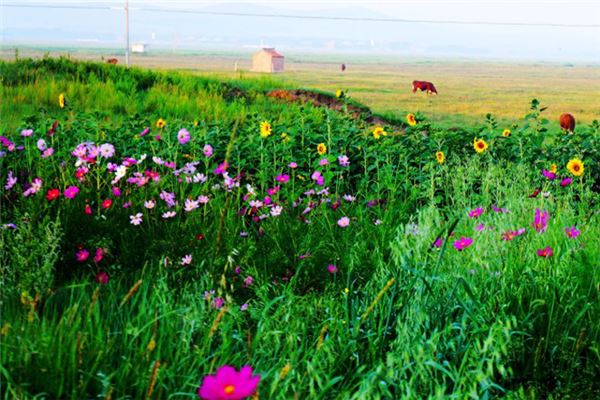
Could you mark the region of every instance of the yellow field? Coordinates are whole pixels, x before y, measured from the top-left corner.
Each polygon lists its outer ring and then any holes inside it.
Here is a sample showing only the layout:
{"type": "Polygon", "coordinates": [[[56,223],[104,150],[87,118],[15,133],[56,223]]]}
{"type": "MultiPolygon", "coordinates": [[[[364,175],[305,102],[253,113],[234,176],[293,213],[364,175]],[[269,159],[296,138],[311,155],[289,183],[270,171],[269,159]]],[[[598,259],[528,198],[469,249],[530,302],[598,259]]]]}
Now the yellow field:
{"type": "MultiPolygon", "coordinates": [[[[478,122],[488,112],[507,122],[521,118],[527,112],[531,98],[537,98],[544,105],[548,106],[545,116],[555,122],[563,111],[572,113],[580,123],[587,123],[600,118],[600,66],[510,63],[465,61],[428,61],[358,57],[353,60],[329,56],[324,63],[317,55],[305,56],[295,55],[286,57],[286,72],[276,76],[292,85],[335,92],[338,88],[347,91],[351,97],[367,105],[377,112],[403,115],[407,112],[422,112],[433,120],[450,124],[478,122]],[[434,83],[439,92],[438,96],[429,96],[420,92],[412,94],[412,80],[426,80],[434,83]],[[348,68],[344,73],[340,71],[340,62],[345,62],[348,68]]],[[[164,52],[145,55],[132,55],[132,65],[161,69],[188,70],[202,75],[213,74],[226,77],[253,76],[260,75],[250,72],[250,56],[246,54],[189,55],[164,52]],[[233,72],[236,64],[239,72],[233,72]]],[[[124,57],[109,52],[103,53],[99,49],[92,51],[66,50],[49,52],[53,56],[70,53],[73,58],[98,60],[115,56],[123,63],[124,57]]],[[[36,50],[20,50],[20,57],[39,57],[44,53],[36,50]]],[[[6,48],[1,54],[3,59],[14,57],[14,51],[6,48]]]]}

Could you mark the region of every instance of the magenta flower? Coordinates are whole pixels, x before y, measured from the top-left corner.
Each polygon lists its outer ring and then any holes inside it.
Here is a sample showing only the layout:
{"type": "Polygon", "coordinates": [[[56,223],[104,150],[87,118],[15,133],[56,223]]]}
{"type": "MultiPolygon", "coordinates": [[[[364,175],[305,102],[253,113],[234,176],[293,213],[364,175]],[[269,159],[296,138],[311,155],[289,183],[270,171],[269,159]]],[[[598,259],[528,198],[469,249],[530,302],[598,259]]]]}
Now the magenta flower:
{"type": "Polygon", "coordinates": [[[534,228],[538,233],[542,233],[547,229],[548,213],[547,211],[541,211],[540,209],[536,209],[535,213],[534,222],[532,225],[534,228]]]}
{"type": "Polygon", "coordinates": [[[453,245],[457,250],[461,251],[466,248],[470,246],[473,242],[473,238],[461,237],[460,239],[456,240],[453,244],[453,245]]]}
{"type": "Polygon", "coordinates": [[[573,181],[572,178],[568,177],[569,178],[565,178],[561,181],[560,185],[563,187],[569,186],[572,182],[573,181]]]}
{"type": "Polygon", "coordinates": [[[213,153],[213,148],[210,144],[206,144],[203,148],[203,153],[205,157],[211,157],[213,153]]]}
{"type": "Polygon", "coordinates": [[[147,127],[141,132],[140,132],[139,136],[142,137],[146,136],[150,131],[150,129],[151,128],[147,127]]]}
{"type": "Polygon", "coordinates": [[[219,164],[217,168],[213,171],[215,174],[216,175],[220,175],[226,172],[226,171],[229,166],[230,165],[226,162],[222,162],[224,163],[219,164]]]}
{"type": "Polygon", "coordinates": [[[107,284],[109,281],[109,276],[106,272],[102,271],[96,275],[96,282],[100,284],[107,284]]]}
{"type": "Polygon", "coordinates": [[[348,227],[350,223],[350,219],[347,217],[345,216],[341,218],[337,221],[338,226],[342,228],[348,227]]]}
{"type": "Polygon", "coordinates": [[[290,178],[289,175],[285,174],[281,174],[276,177],[276,181],[280,183],[286,183],[288,182],[290,178]]]}
{"type": "Polygon", "coordinates": [[[29,187],[23,194],[23,196],[28,197],[36,193],[41,189],[43,181],[39,178],[34,178],[29,187]]]}
{"type": "Polygon", "coordinates": [[[41,157],[43,158],[47,158],[53,155],[54,154],[54,150],[51,146],[50,148],[45,149],[42,153],[41,157]]]}
{"type": "Polygon", "coordinates": [[[443,243],[442,238],[438,237],[434,242],[432,245],[434,247],[439,248],[441,247],[443,243]]]}
{"type": "Polygon", "coordinates": [[[338,272],[338,267],[333,264],[329,264],[328,267],[328,272],[332,274],[334,274],[338,272]]]}
{"type": "Polygon", "coordinates": [[[507,213],[509,212],[508,209],[504,208],[500,208],[498,207],[494,204],[492,207],[493,211],[499,213],[507,213]]]}
{"type": "Polygon", "coordinates": [[[252,366],[243,366],[239,372],[229,365],[224,365],[218,369],[215,375],[208,375],[204,377],[198,392],[199,396],[205,400],[241,400],[253,395],[255,393],[261,378],[259,374],[252,376],[252,366]]]}
{"type": "Polygon", "coordinates": [[[554,180],[556,178],[556,174],[550,171],[544,169],[542,172],[542,173],[546,178],[550,180],[554,180]]]}
{"type": "Polygon", "coordinates": [[[254,281],[253,277],[251,276],[247,276],[244,280],[244,287],[249,287],[254,281]]]}
{"type": "Polygon", "coordinates": [[[76,259],[78,262],[82,262],[86,261],[89,257],[90,254],[88,250],[86,249],[81,249],[83,250],[79,250],[76,254],[76,259]]]}
{"type": "Polygon", "coordinates": [[[552,248],[549,246],[545,247],[547,248],[537,250],[537,254],[538,256],[547,258],[552,256],[553,254],[552,248]]]}
{"type": "Polygon", "coordinates": [[[484,212],[484,208],[480,207],[477,208],[472,210],[468,213],[468,216],[471,218],[478,218],[484,212]]]}
{"type": "Polygon", "coordinates": [[[93,259],[95,263],[98,263],[103,259],[104,255],[104,250],[101,248],[97,248],[93,259]]]}
{"type": "Polygon", "coordinates": [[[64,192],[64,196],[69,199],[74,199],[77,195],[79,192],[79,188],[75,186],[70,186],[66,188],[64,192]]]}
{"type": "Polygon", "coordinates": [[[295,169],[298,167],[298,164],[295,162],[290,162],[288,166],[290,167],[288,168],[295,169]]]}
{"type": "Polygon", "coordinates": [[[183,145],[187,144],[190,140],[191,137],[189,131],[184,128],[183,128],[181,129],[180,129],[177,135],[177,138],[180,144],[183,145]]]}
{"type": "Polygon", "coordinates": [[[568,238],[573,238],[573,239],[578,237],[581,233],[582,232],[575,227],[577,226],[572,226],[574,227],[569,227],[565,228],[565,232],[568,238]]]}

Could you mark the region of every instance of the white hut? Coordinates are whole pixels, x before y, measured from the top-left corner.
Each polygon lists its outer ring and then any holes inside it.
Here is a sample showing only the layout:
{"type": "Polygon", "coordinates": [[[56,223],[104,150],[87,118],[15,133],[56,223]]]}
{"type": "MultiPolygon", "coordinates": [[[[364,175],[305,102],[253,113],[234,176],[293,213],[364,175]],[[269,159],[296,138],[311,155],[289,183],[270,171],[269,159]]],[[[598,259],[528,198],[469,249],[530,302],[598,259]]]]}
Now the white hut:
{"type": "Polygon", "coordinates": [[[134,43],[133,45],[132,43],[131,49],[132,53],[146,53],[149,49],[149,45],[145,43],[134,43]]]}

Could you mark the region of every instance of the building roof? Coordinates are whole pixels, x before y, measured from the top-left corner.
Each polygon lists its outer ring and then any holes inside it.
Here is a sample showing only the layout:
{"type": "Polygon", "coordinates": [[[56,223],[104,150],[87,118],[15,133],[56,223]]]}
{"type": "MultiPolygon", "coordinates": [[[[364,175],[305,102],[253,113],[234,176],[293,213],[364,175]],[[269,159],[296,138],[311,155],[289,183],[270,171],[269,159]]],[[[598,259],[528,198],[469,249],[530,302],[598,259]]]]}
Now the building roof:
{"type": "Polygon", "coordinates": [[[262,48],[261,52],[262,51],[266,52],[273,57],[281,57],[283,58],[284,56],[276,51],[274,48],[262,48]]]}

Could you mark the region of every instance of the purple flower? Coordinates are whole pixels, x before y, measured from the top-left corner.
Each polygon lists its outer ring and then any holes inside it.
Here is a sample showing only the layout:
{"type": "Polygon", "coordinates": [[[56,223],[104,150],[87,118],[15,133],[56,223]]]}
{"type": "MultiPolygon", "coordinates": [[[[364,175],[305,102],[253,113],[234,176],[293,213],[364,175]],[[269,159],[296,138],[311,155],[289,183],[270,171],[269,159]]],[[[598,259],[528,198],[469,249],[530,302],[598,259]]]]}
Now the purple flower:
{"type": "Polygon", "coordinates": [[[296,162],[290,162],[288,166],[288,167],[292,169],[296,169],[298,166],[296,162]]]}
{"type": "Polygon", "coordinates": [[[113,186],[111,190],[112,190],[113,195],[116,197],[120,197],[122,193],[120,188],[115,186],[113,186]]]}
{"type": "Polygon", "coordinates": [[[472,210],[468,213],[468,216],[471,218],[478,218],[484,212],[484,208],[480,207],[477,208],[472,210]]]}
{"type": "Polygon", "coordinates": [[[140,132],[139,136],[142,137],[146,136],[150,131],[150,129],[151,128],[147,127],[141,132],[140,132]]]}
{"type": "Polygon", "coordinates": [[[537,254],[538,256],[547,258],[552,256],[553,254],[552,248],[549,246],[545,247],[547,248],[539,249],[537,250],[537,254]]]}
{"type": "Polygon", "coordinates": [[[498,207],[494,204],[492,207],[493,211],[499,213],[507,213],[509,212],[508,209],[504,208],[500,208],[498,207]]]}
{"type": "Polygon", "coordinates": [[[456,240],[453,244],[453,245],[457,250],[461,251],[466,248],[470,246],[473,242],[473,238],[463,237],[459,238],[461,239],[456,240]]]}
{"type": "Polygon", "coordinates": [[[177,135],[177,138],[180,144],[183,145],[187,144],[190,140],[191,137],[189,131],[184,128],[183,128],[181,129],[180,129],[177,135]]]}
{"type": "Polygon", "coordinates": [[[337,221],[338,226],[342,228],[348,227],[350,223],[350,219],[347,217],[345,216],[341,218],[337,221]]]}
{"type": "Polygon", "coordinates": [[[244,366],[239,372],[229,365],[224,365],[218,369],[215,375],[209,375],[204,377],[198,392],[199,397],[205,400],[241,400],[254,395],[256,391],[261,378],[258,374],[253,376],[252,366],[244,366]]]}
{"type": "Polygon", "coordinates": [[[334,274],[338,272],[338,267],[333,264],[329,264],[327,268],[329,273],[334,274]]]}
{"type": "Polygon", "coordinates": [[[9,170],[7,178],[7,181],[5,186],[5,190],[10,190],[17,182],[17,178],[13,176],[13,174],[12,170],[9,170]]]}
{"type": "Polygon", "coordinates": [[[79,250],[76,254],[76,260],[79,262],[83,262],[87,260],[90,254],[88,250],[86,249],[81,249],[83,250],[79,250]]]}
{"type": "Polygon", "coordinates": [[[327,158],[324,158],[320,160],[319,163],[320,166],[325,166],[329,164],[329,160],[328,162],[327,158]]]}
{"type": "Polygon", "coordinates": [[[180,264],[183,266],[190,265],[192,261],[192,255],[190,254],[186,255],[181,259],[181,260],[180,264]]]}
{"type": "Polygon", "coordinates": [[[338,157],[338,162],[340,166],[344,167],[348,167],[350,164],[349,158],[345,155],[342,155],[338,157]]]}
{"type": "Polygon", "coordinates": [[[253,277],[249,276],[247,276],[244,280],[244,287],[248,287],[252,284],[254,280],[253,277]]]}
{"type": "Polygon", "coordinates": [[[547,228],[548,216],[548,212],[546,211],[542,211],[538,208],[535,212],[534,221],[532,225],[536,231],[536,232],[541,233],[543,233],[547,228]]]}
{"type": "Polygon", "coordinates": [[[215,175],[221,175],[226,172],[226,171],[229,166],[230,165],[226,162],[222,162],[224,163],[219,164],[217,168],[213,171],[215,175]]]}
{"type": "Polygon", "coordinates": [[[560,185],[563,187],[569,186],[572,182],[573,181],[572,178],[568,177],[569,178],[565,178],[561,181],[560,185]]]}
{"type": "Polygon", "coordinates": [[[39,178],[35,178],[32,182],[30,186],[23,194],[26,198],[38,192],[41,188],[42,184],[42,180],[39,178]]]}
{"type": "Polygon", "coordinates": [[[285,174],[281,174],[281,175],[276,176],[276,181],[280,183],[287,183],[289,180],[290,179],[289,175],[285,174]]]}
{"type": "Polygon", "coordinates": [[[53,155],[54,154],[54,150],[51,146],[50,148],[45,149],[42,153],[41,157],[43,158],[47,158],[53,155]]]}
{"type": "Polygon", "coordinates": [[[47,149],[47,145],[44,139],[39,139],[36,144],[38,149],[39,150],[43,152],[43,151],[47,149]]]}
{"type": "Polygon", "coordinates": [[[203,153],[205,157],[211,157],[213,153],[213,148],[210,144],[206,144],[203,148],[203,153]]]}
{"type": "Polygon", "coordinates": [[[556,178],[556,174],[552,172],[545,169],[542,172],[542,173],[546,178],[550,180],[554,180],[556,178]]]}
{"type": "Polygon", "coordinates": [[[70,186],[66,188],[64,192],[64,196],[69,199],[74,199],[77,195],[79,192],[79,188],[76,186],[70,186]]]}
{"type": "Polygon", "coordinates": [[[434,247],[439,248],[441,247],[443,243],[442,238],[438,237],[434,242],[432,245],[434,247]]]}
{"type": "Polygon", "coordinates": [[[573,227],[569,227],[565,228],[565,232],[568,238],[573,238],[573,239],[578,237],[581,233],[582,232],[575,227],[577,226],[571,226],[573,227]]]}
{"type": "Polygon", "coordinates": [[[486,229],[485,225],[483,223],[479,223],[475,228],[475,230],[476,230],[480,232],[486,229]]]}
{"type": "Polygon", "coordinates": [[[31,129],[24,129],[26,130],[22,130],[21,135],[23,137],[28,137],[32,136],[33,132],[33,130],[31,129]]]}

